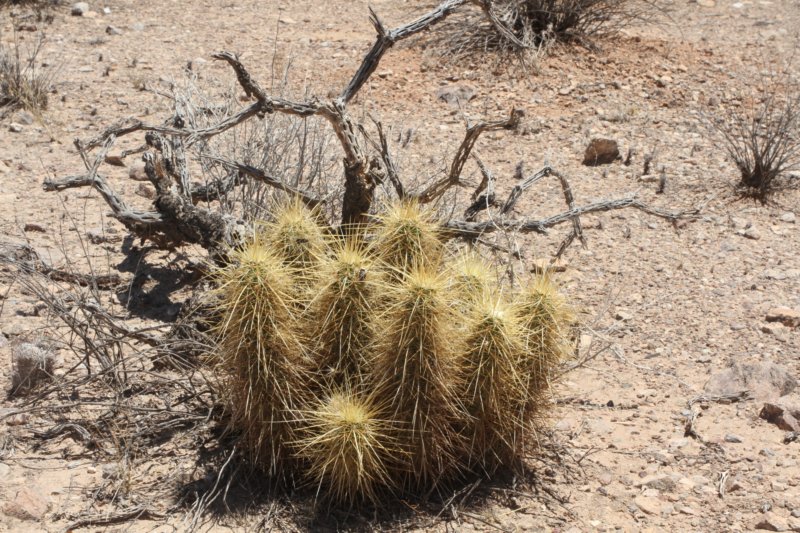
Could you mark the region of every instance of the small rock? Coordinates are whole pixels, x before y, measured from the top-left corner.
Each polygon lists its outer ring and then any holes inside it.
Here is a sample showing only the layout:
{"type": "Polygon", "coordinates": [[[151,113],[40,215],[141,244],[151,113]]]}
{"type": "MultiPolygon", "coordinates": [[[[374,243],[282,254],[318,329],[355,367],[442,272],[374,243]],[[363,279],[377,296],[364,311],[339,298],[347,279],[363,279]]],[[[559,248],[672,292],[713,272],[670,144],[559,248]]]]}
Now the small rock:
{"type": "Polygon", "coordinates": [[[88,2],[79,2],[72,5],[71,11],[71,16],[84,16],[90,9],[88,2]]]}
{"type": "Polygon", "coordinates": [[[145,171],[145,165],[143,161],[139,161],[130,167],[129,174],[129,178],[135,181],[149,181],[147,175],[145,171]]]}
{"type": "Polygon", "coordinates": [[[668,492],[674,490],[676,486],[675,480],[670,475],[663,474],[657,475],[647,476],[637,483],[637,486],[642,487],[646,487],[650,489],[656,489],[663,492],[668,492]]]}
{"type": "Polygon", "coordinates": [[[104,162],[110,165],[115,166],[124,167],[125,164],[120,154],[107,154],[104,159],[104,162]]]}
{"type": "Polygon", "coordinates": [[[783,338],[787,333],[790,329],[778,322],[774,323],[766,324],[761,327],[761,331],[764,333],[773,335],[777,337],[783,338]]]}
{"type": "Polygon", "coordinates": [[[22,132],[24,128],[23,125],[15,122],[11,122],[9,125],[9,131],[14,133],[18,133],[22,132]]]}
{"type": "Polygon", "coordinates": [[[730,368],[712,375],[707,382],[704,389],[707,396],[725,396],[739,393],[744,390],[748,390],[755,399],[762,400],[771,400],[791,393],[797,386],[797,381],[785,367],[769,362],[746,364],[734,363],[730,368]]]}
{"type": "Polygon", "coordinates": [[[471,87],[464,85],[447,85],[439,89],[436,94],[437,99],[441,100],[454,107],[470,102],[476,95],[475,90],[471,87]]]}
{"type": "Polygon", "coordinates": [[[147,199],[152,200],[156,198],[156,191],[154,187],[149,183],[140,183],[135,192],[137,195],[147,199]]]}
{"type": "Polygon", "coordinates": [[[726,434],[724,437],[724,441],[730,443],[742,443],[743,441],[742,437],[739,436],[734,434],[726,434]]]}
{"type": "Polygon", "coordinates": [[[112,12],[112,10],[108,7],[104,7],[102,11],[104,15],[110,15],[112,12]]]}
{"type": "Polygon", "coordinates": [[[34,117],[29,111],[22,110],[15,114],[15,121],[21,124],[26,125],[32,125],[34,122],[34,117]]]}
{"type": "Polygon", "coordinates": [[[21,343],[12,347],[12,375],[11,394],[21,394],[52,378],[55,361],[54,353],[33,343],[21,343]]]}
{"type": "Polygon", "coordinates": [[[105,30],[106,34],[111,35],[121,35],[122,31],[118,28],[114,26],[110,25],[108,26],[107,26],[105,30]]]}
{"type": "Polygon", "coordinates": [[[633,319],[633,315],[630,313],[626,311],[622,310],[616,312],[615,317],[616,320],[625,321],[629,321],[633,319]]]}
{"type": "Polygon", "coordinates": [[[696,0],[697,4],[702,7],[711,8],[716,6],[716,0],[696,0]]]}
{"type": "Polygon", "coordinates": [[[42,225],[34,223],[26,223],[22,229],[26,232],[31,232],[46,233],[47,231],[42,225]]]}
{"type": "Polygon", "coordinates": [[[753,240],[760,240],[761,236],[757,229],[753,226],[752,226],[744,230],[740,230],[738,233],[746,238],[753,240]]]}
{"type": "Polygon", "coordinates": [[[583,165],[590,166],[598,166],[612,163],[621,158],[618,145],[615,140],[596,138],[591,141],[587,147],[584,156],[583,165]]]}
{"type": "Polygon", "coordinates": [[[114,242],[121,240],[120,235],[113,235],[118,232],[109,226],[108,228],[98,228],[87,231],[86,235],[91,243],[97,245],[105,243],[114,242]]]}
{"type": "Polygon", "coordinates": [[[377,73],[378,77],[382,78],[383,79],[390,77],[393,75],[393,71],[389,69],[385,69],[378,72],[377,73]]]}
{"type": "Polygon", "coordinates": [[[786,398],[779,399],[773,402],[768,402],[764,404],[759,414],[760,418],[776,425],[781,429],[785,431],[792,431],[796,432],[800,431],[800,424],[797,417],[800,416],[800,405],[792,405],[792,401],[786,398]]]}
{"type": "Polygon", "coordinates": [[[770,512],[768,512],[758,521],[754,527],[754,529],[778,532],[787,531],[789,530],[788,522],[784,519],[770,512]]]}
{"type": "Polygon", "coordinates": [[[43,495],[29,487],[25,487],[18,492],[13,502],[7,502],[3,509],[6,515],[22,520],[30,520],[37,521],[42,519],[47,512],[49,507],[49,502],[43,495]]]}
{"type": "Polygon", "coordinates": [[[795,327],[800,327],[800,310],[788,308],[789,307],[777,307],[769,310],[766,316],[766,322],[779,322],[788,327],[797,328],[795,327]]]}
{"type": "Polygon", "coordinates": [[[653,497],[643,496],[637,496],[634,500],[634,502],[638,508],[642,510],[645,513],[651,515],[659,515],[661,511],[662,507],[662,502],[658,499],[653,497]]]}
{"type": "Polygon", "coordinates": [[[728,477],[725,483],[725,490],[728,492],[735,492],[744,489],[744,486],[740,480],[737,477],[733,476],[732,477],[728,477]]]}
{"type": "Polygon", "coordinates": [[[679,439],[674,439],[670,441],[669,446],[671,448],[682,448],[688,446],[689,442],[689,438],[677,438],[679,439]]]}
{"type": "Polygon", "coordinates": [[[792,517],[799,518],[800,518],[800,509],[793,509],[791,513],[792,517]]]}
{"type": "Polygon", "coordinates": [[[783,214],[779,217],[780,221],[788,223],[795,223],[796,219],[795,213],[791,212],[787,212],[783,214]]]}

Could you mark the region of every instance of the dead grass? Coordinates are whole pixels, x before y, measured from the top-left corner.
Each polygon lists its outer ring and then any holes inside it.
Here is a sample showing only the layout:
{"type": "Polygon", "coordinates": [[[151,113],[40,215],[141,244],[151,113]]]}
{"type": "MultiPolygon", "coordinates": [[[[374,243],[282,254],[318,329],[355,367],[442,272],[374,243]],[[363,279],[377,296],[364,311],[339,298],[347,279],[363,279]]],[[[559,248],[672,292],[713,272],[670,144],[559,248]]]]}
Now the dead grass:
{"type": "Polygon", "coordinates": [[[491,52],[520,57],[524,59],[541,55],[553,45],[559,43],[576,43],[592,47],[597,39],[610,36],[636,22],[653,20],[667,12],[668,3],[663,0],[498,0],[481,9],[466,10],[452,17],[446,22],[444,30],[437,33],[436,42],[446,55],[458,58],[491,52]]]}
{"type": "Polygon", "coordinates": [[[753,198],[763,203],[787,184],[791,172],[800,169],[800,82],[787,71],[766,74],[752,93],[741,97],[739,101],[726,108],[722,115],[707,120],[721,138],[724,148],[741,175],[736,187],[741,196],[753,198]]]}
{"type": "Polygon", "coordinates": [[[45,70],[39,63],[38,59],[44,40],[40,34],[31,47],[26,50],[16,37],[11,47],[0,43],[0,107],[6,107],[11,109],[22,108],[38,115],[48,107],[48,97],[56,71],[52,69],[45,70]]]}

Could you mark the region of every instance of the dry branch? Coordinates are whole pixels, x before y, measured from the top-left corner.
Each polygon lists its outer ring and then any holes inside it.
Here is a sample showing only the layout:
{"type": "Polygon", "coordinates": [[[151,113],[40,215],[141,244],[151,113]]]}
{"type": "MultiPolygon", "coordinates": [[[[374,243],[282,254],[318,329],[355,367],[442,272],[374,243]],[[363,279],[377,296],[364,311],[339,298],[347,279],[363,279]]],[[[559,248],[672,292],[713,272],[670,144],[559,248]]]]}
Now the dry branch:
{"type": "Polygon", "coordinates": [[[431,185],[421,193],[416,196],[421,203],[428,203],[437,199],[450,188],[459,184],[463,168],[474,146],[481,134],[502,129],[511,130],[516,129],[525,113],[520,109],[513,109],[508,119],[492,122],[482,122],[468,127],[465,137],[456,153],[447,176],[431,185]]]}
{"type": "Polygon", "coordinates": [[[466,3],[466,0],[448,0],[440,4],[437,8],[416,20],[403,26],[390,31],[386,30],[374,11],[370,7],[370,19],[378,34],[376,41],[365,57],[356,73],[342,93],[338,100],[343,104],[347,104],[356,94],[377,68],[384,53],[398,41],[420,32],[445,18],[459,7],[466,3]]]}
{"type": "Polygon", "coordinates": [[[535,233],[546,234],[548,229],[587,214],[630,208],[636,209],[657,217],[673,221],[688,218],[693,218],[698,214],[698,210],[693,210],[674,212],[653,207],[643,203],[634,197],[602,201],[575,208],[553,216],[541,219],[528,219],[520,221],[494,219],[483,222],[469,222],[457,220],[448,221],[444,225],[451,235],[459,237],[473,238],[483,234],[498,231],[515,231],[521,233],[535,233]]]}
{"type": "MultiPolygon", "coordinates": [[[[197,243],[216,255],[228,247],[238,245],[246,232],[246,224],[230,215],[196,205],[199,201],[220,199],[236,187],[249,181],[259,182],[301,199],[308,206],[318,206],[323,201],[313,194],[259,168],[202,151],[197,158],[221,165],[227,172],[225,177],[202,187],[191,186],[185,152],[198,142],[205,141],[253,118],[279,113],[299,118],[320,117],[330,125],[342,148],[344,183],[340,222],[343,227],[368,222],[377,185],[388,180],[398,197],[412,197],[423,203],[430,203],[442,197],[450,188],[460,185],[465,165],[481,135],[485,132],[516,129],[524,115],[521,109],[513,109],[507,119],[469,125],[446,174],[421,191],[410,192],[403,183],[389,151],[388,141],[379,122],[375,121],[379,142],[370,141],[366,128],[348,115],[347,106],[375,71],[384,54],[398,41],[420,32],[439,22],[469,1],[465,0],[446,0],[433,10],[411,22],[392,30],[387,30],[374,12],[370,11],[377,38],[347,86],[336,100],[325,102],[314,99],[304,102],[296,102],[267,94],[237,56],[229,52],[218,52],[211,56],[230,65],[245,95],[257,101],[214,124],[201,128],[185,127],[183,118],[177,113],[162,125],[148,125],[136,119],[129,119],[111,127],[88,141],[75,143],[87,169],[86,175],[45,180],[44,190],[58,191],[73,187],[91,186],[99,191],[117,219],[133,234],[167,249],[186,243],[197,243]],[[144,156],[146,174],[157,190],[153,211],[137,211],[128,206],[98,171],[109,149],[118,137],[144,131],[148,149],[144,156]],[[90,162],[90,152],[98,148],[95,158],[90,162]]],[[[463,220],[450,220],[444,224],[452,236],[473,238],[499,230],[544,233],[551,227],[567,222],[572,222],[572,230],[558,251],[559,256],[575,238],[584,241],[580,220],[583,214],[633,207],[661,218],[674,219],[693,215],[689,213],[674,213],[653,208],[634,198],[604,201],[576,208],[571,188],[565,177],[548,166],[515,186],[504,204],[486,221],[474,221],[480,211],[497,208],[492,174],[478,158],[483,179],[463,220]],[[507,218],[522,194],[543,178],[552,175],[560,180],[567,208],[565,212],[548,218],[513,220],[507,218]]],[[[490,20],[504,28],[490,0],[471,0],[488,14],[490,20]]]]}

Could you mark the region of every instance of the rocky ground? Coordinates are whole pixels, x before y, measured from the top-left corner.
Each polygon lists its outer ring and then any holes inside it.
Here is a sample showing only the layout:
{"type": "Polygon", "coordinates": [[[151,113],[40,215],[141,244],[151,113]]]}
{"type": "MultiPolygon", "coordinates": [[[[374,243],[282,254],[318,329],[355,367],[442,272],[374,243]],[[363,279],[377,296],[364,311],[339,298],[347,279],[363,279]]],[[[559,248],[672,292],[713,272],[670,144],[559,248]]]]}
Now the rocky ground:
{"type": "MultiPolygon", "coordinates": [[[[796,52],[800,12],[798,1],[675,0],[675,10],[654,24],[633,26],[595,49],[559,47],[528,73],[485,57],[447,62],[421,39],[391,49],[356,103],[357,114],[373,114],[396,131],[413,131],[412,141],[395,149],[401,170],[418,177],[435,174],[453,154],[464,133],[464,120],[499,119],[515,106],[527,112],[522,131],[487,134],[478,144],[480,155],[498,177],[499,191],[508,194],[519,161],[529,173],[547,163],[569,176],[578,205],[637,193],[643,201],[671,210],[701,208],[700,218],[673,223],[633,210],[584,216],[588,247],[575,244],[565,253],[559,282],[578,310],[583,324],[576,367],[556,386],[551,451],[558,451],[562,466],[538,469],[545,492],[520,491],[511,499],[494,497],[445,519],[412,512],[405,529],[601,531],[800,531],[799,396],[795,389],[800,368],[800,267],[797,188],[778,194],[769,206],[738,200],[732,190],[737,174],[707,123],[743,101],[738,96],[760,90],[758,80],[796,52]],[[637,150],[632,165],[581,166],[587,143],[599,136],[637,150]],[[460,108],[440,97],[449,94],[470,95],[460,108]],[[644,154],[654,152],[650,174],[642,176],[644,154]],[[662,173],[667,178],[664,193],[656,193],[662,173]]],[[[123,227],[108,216],[98,194],[76,189],[60,194],[41,191],[43,178],[80,173],[82,166],[71,140],[92,137],[111,123],[131,115],[156,123],[170,114],[164,99],[154,94],[185,78],[187,66],[215,95],[235,85],[228,67],[209,59],[219,49],[237,52],[264,86],[271,73],[291,62],[291,83],[323,98],[344,86],[373,40],[366,1],[171,2],[117,0],[90,5],[75,17],[69,4],[53,8],[51,22],[27,16],[27,7],[0,8],[0,37],[6,46],[16,39],[29,46],[41,32],[46,38],[39,60],[55,73],[49,108],[39,117],[20,110],[5,114],[0,122],[0,233],[7,242],[28,242],[54,267],[89,256],[97,273],[119,273],[127,283],[139,271],[123,261],[123,227]]],[[[19,413],[24,400],[8,399],[0,410],[0,531],[60,530],[82,515],[117,512],[99,501],[96,488],[117,471],[118,464],[96,460],[72,437],[39,448],[31,433],[43,427],[35,412],[19,413]]],[[[33,296],[11,280],[0,277],[0,387],[10,389],[11,352],[20,342],[45,336],[50,321],[33,296]]],[[[115,524],[82,524],[94,530],[173,531],[190,527],[183,514],[158,515],[171,506],[166,499],[150,513],[115,524]]],[[[523,273],[554,253],[566,229],[497,243],[521,249],[513,268],[523,273]]],[[[218,516],[205,522],[203,529],[302,528],[305,520],[286,511],[278,519],[269,514],[218,516]]],[[[543,216],[564,210],[560,187],[555,180],[526,193],[514,216],[543,216]]],[[[376,0],[368,4],[392,27],[434,6],[434,2],[376,0]]],[[[153,460],[137,472],[157,485],[172,471],[193,471],[192,454],[180,453],[153,460]]],[[[147,191],[128,179],[130,168],[118,168],[109,178],[130,201],[145,206],[147,191]]],[[[62,352],[54,364],[57,376],[71,367],[70,355],[62,352]]],[[[180,306],[168,300],[159,310],[174,316],[180,306]]],[[[158,254],[147,259],[168,262],[174,256],[158,254]]],[[[121,305],[116,295],[107,295],[109,304],[121,305]]],[[[147,323],[140,312],[130,322],[147,323]]]]}

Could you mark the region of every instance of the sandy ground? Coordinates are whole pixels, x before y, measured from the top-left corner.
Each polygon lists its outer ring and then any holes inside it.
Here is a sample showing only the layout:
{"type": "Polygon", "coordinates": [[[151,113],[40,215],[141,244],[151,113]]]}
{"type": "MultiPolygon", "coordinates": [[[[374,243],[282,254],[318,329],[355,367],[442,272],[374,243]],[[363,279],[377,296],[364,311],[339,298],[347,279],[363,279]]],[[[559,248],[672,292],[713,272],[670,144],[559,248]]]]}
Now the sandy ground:
{"type": "MultiPolygon", "coordinates": [[[[800,334],[796,328],[766,327],[765,315],[774,306],[800,307],[800,268],[797,189],[781,194],[768,206],[738,201],[731,191],[737,175],[718,141],[703,124],[703,118],[723,113],[739,91],[751,89],[761,73],[795,50],[800,4],[789,0],[750,2],[677,2],[671,21],[633,28],[593,52],[582,48],[558,50],[527,77],[479,60],[442,64],[415,42],[391,50],[355,104],[356,113],[370,112],[396,131],[414,130],[414,140],[396,153],[402,169],[421,175],[438,170],[463,137],[464,120],[503,118],[513,106],[526,110],[525,134],[495,133],[482,137],[477,150],[499,178],[500,191],[511,190],[515,165],[522,160],[529,171],[548,163],[569,176],[578,205],[635,192],[648,203],[671,209],[703,208],[700,219],[677,224],[629,210],[584,217],[588,247],[572,246],[563,257],[568,269],[558,278],[585,323],[581,347],[600,352],[558,384],[552,423],[570,469],[556,469],[546,481],[563,502],[521,494],[513,505],[492,500],[453,519],[421,522],[436,530],[573,531],[745,531],[767,522],[776,530],[800,526],[798,442],[783,444],[785,432],[758,417],[763,401],[705,404],[694,426],[705,442],[683,435],[690,400],[701,395],[708,377],[734,363],[775,362],[799,378],[800,334]],[[666,193],[655,194],[656,183],[638,180],[641,157],[629,168],[618,163],[598,168],[580,166],[585,145],[596,135],[616,139],[624,150],[657,151],[652,167],[667,173],[666,193]],[[477,96],[459,112],[437,98],[437,89],[454,84],[468,86],[477,96]]],[[[157,123],[169,114],[164,100],[138,86],[167,87],[191,61],[200,81],[220,90],[235,82],[227,68],[208,57],[218,49],[237,51],[257,79],[269,80],[272,65],[292,61],[292,81],[323,98],[346,83],[373,39],[366,1],[133,2],[120,0],[92,6],[89,16],[70,17],[68,5],[56,8],[52,24],[25,19],[47,35],[41,59],[58,73],[44,118],[11,131],[21,116],[12,112],[0,122],[0,233],[15,241],[26,239],[57,266],[65,254],[80,254],[79,237],[99,228],[121,235],[125,229],[111,218],[97,194],[76,189],[58,195],[41,191],[44,177],[77,174],[82,167],[71,140],[91,137],[113,121],[133,115],[157,123]]],[[[37,449],[21,444],[0,456],[0,531],[58,531],[82,512],[92,510],[93,489],[109,467],[87,457],[72,459],[63,441],[60,448],[37,449]],[[40,521],[20,520],[11,503],[25,487],[45,500],[47,509],[40,521]]],[[[7,339],[32,335],[48,324],[36,311],[36,298],[3,281],[0,328],[7,339]]],[[[561,190],[555,180],[528,193],[515,216],[541,216],[562,210],[561,190]]],[[[547,236],[518,238],[522,258],[514,267],[522,271],[555,252],[565,229],[547,236]]],[[[432,2],[375,0],[370,4],[391,27],[433,6],[432,2]]],[[[183,530],[188,524],[176,516],[89,528],[96,531],[183,530]]],[[[103,246],[86,245],[101,271],[115,271],[124,262],[120,244],[114,241],[103,246]]],[[[0,10],[0,37],[8,44],[25,8],[0,10]]],[[[118,169],[110,179],[126,197],[135,198],[137,184],[126,180],[127,169],[118,169]]],[[[25,435],[27,421],[16,418],[2,422],[0,434],[25,435]]],[[[0,386],[8,389],[10,347],[1,347],[0,386]]],[[[236,520],[234,529],[253,530],[261,518],[236,520]]],[[[223,518],[205,529],[220,530],[235,522],[223,518]]],[[[31,44],[37,33],[20,31],[16,38],[31,44]]],[[[470,167],[470,180],[477,182],[477,169],[470,167]]],[[[0,410],[15,408],[9,399],[0,410]]]]}

